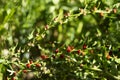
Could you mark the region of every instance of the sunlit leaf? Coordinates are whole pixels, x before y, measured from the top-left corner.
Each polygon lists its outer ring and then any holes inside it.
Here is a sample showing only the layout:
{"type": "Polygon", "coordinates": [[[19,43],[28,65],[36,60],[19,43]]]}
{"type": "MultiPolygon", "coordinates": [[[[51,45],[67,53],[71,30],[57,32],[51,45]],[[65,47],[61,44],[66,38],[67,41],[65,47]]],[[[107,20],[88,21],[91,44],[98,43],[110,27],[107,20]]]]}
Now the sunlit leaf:
{"type": "Polygon", "coordinates": [[[81,22],[83,21],[79,22],[79,24],[77,28],[77,33],[80,34],[82,30],[83,26],[83,22],[81,22]]]}

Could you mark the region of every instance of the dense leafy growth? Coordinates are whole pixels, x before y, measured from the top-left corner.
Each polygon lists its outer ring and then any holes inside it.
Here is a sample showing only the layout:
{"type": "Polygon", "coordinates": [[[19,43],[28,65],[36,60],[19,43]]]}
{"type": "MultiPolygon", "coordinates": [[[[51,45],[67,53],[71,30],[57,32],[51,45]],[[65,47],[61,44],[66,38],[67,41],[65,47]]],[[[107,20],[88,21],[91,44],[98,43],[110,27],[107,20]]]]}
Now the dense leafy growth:
{"type": "Polygon", "coordinates": [[[119,0],[0,0],[0,42],[1,40],[0,49],[0,80],[58,80],[112,80],[116,80],[120,79],[120,21],[120,4],[119,0]]]}

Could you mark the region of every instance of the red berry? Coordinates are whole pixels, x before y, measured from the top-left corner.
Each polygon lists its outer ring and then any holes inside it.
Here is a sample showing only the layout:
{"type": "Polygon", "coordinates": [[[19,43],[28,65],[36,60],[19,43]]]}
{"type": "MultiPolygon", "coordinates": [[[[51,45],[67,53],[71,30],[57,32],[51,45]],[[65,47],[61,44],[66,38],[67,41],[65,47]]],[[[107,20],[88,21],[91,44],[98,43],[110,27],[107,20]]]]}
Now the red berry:
{"type": "Polygon", "coordinates": [[[40,57],[44,60],[48,58],[48,56],[46,55],[41,55],[40,57]]]}
{"type": "Polygon", "coordinates": [[[55,53],[58,53],[59,51],[59,49],[57,49],[56,48],[55,53]]]}
{"type": "Polygon", "coordinates": [[[63,59],[64,58],[64,54],[61,54],[60,57],[61,58],[63,59]]]}
{"type": "Polygon", "coordinates": [[[71,50],[72,50],[70,46],[67,47],[67,52],[71,52],[71,50]]]}
{"type": "Polygon", "coordinates": [[[29,60],[30,64],[32,64],[34,62],[31,60],[29,60]]]}
{"type": "Polygon", "coordinates": [[[23,70],[24,73],[27,73],[27,70],[23,70]]]}
{"type": "Polygon", "coordinates": [[[15,72],[14,71],[13,76],[16,76],[17,73],[15,72]]]}
{"type": "Polygon", "coordinates": [[[87,47],[87,45],[85,43],[83,46],[83,49],[86,49],[87,47]]]}
{"type": "Polygon", "coordinates": [[[26,66],[28,68],[30,68],[30,63],[27,63],[26,66]]]}
{"type": "Polygon", "coordinates": [[[42,65],[38,63],[34,65],[36,65],[36,67],[40,67],[42,65]]]}
{"type": "Polygon", "coordinates": [[[77,53],[80,54],[80,50],[78,50],[77,53]]]}
{"type": "Polygon", "coordinates": [[[44,60],[45,59],[45,55],[41,55],[40,57],[44,60]]]}
{"type": "Polygon", "coordinates": [[[16,80],[13,76],[11,79],[12,80],[16,80]]]}

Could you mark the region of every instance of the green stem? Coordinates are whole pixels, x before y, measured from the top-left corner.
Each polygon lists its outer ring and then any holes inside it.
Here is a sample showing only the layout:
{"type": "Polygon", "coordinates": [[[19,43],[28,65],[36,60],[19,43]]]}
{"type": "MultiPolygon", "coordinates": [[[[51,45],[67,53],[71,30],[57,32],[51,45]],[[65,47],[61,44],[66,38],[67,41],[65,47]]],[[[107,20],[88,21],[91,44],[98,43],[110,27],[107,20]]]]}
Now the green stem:
{"type": "Polygon", "coordinates": [[[112,73],[106,72],[104,73],[106,74],[112,78],[116,80],[119,80],[120,78],[111,74],[112,73]]]}
{"type": "Polygon", "coordinates": [[[110,73],[106,71],[100,70],[102,69],[94,68],[83,67],[84,69],[92,71],[102,72],[104,74],[110,77],[115,80],[119,80],[120,78],[116,76],[115,76],[110,73]]]}

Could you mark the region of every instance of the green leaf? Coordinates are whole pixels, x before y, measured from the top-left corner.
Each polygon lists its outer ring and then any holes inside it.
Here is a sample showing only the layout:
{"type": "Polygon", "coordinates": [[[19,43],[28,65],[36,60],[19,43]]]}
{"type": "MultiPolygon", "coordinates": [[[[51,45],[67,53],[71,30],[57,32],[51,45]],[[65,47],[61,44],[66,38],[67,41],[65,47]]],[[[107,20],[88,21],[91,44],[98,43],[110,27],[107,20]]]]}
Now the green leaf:
{"type": "Polygon", "coordinates": [[[5,18],[3,23],[5,23],[12,17],[15,12],[15,9],[14,9],[10,10],[10,11],[6,17],[5,18]]]}
{"type": "Polygon", "coordinates": [[[101,36],[102,35],[101,31],[97,28],[98,36],[101,36]]]}
{"type": "Polygon", "coordinates": [[[115,59],[115,62],[119,64],[120,64],[120,59],[115,59]]]}
{"type": "Polygon", "coordinates": [[[30,33],[32,34],[29,34],[28,38],[29,40],[33,38],[33,36],[34,30],[30,33]]]}
{"type": "Polygon", "coordinates": [[[2,63],[6,61],[4,59],[0,59],[0,63],[2,63]]]}
{"type": "Polygon", "coordinates": [[[80,21],[77,29],[77,33],[80,34],[82,30],[83,26],[83,22],[81,20],[81,23],[80,21]]]}

